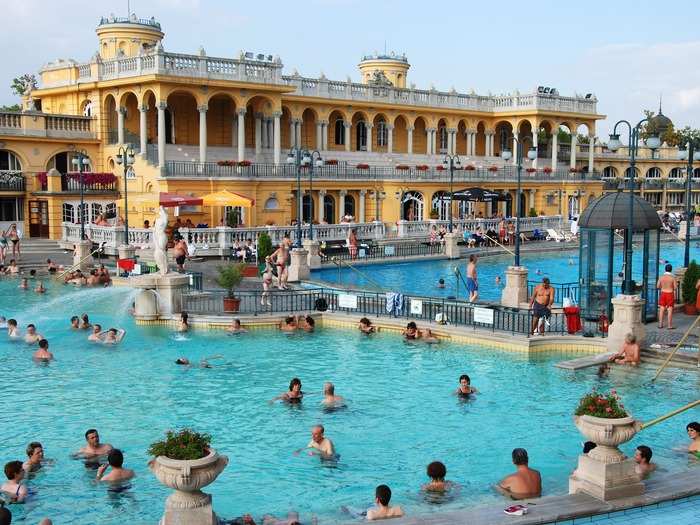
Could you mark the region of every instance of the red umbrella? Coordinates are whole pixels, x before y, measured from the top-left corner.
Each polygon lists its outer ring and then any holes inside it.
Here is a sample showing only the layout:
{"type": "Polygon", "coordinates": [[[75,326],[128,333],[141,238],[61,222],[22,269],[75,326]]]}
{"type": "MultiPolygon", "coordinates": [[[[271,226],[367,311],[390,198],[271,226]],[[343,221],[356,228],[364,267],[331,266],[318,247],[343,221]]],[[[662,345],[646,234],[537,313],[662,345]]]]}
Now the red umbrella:
{"type": "Polygon", "coordinates": [[[177,194],[173,193],[161,192],[159,196],[159,205],[165,207],[188,206],[195,206],[204,204],[202,198],[177,194]]]}

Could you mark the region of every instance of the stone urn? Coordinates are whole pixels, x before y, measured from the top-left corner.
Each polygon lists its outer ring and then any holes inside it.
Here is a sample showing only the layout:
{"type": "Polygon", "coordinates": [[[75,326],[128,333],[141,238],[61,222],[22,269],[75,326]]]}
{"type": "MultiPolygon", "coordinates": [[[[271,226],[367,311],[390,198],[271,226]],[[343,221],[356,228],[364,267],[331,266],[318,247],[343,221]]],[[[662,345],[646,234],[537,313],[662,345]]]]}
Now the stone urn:
{"type": "Polygon", "coordinates": [[[211,447],[207,456],[194,460],[176,460],[163,456],[159,456],[149,462],[149,468],[160,482],[175,491],[166,500],[164,516],[160,523],[164,525],[186,523],[190,525],[210,525],[219,523],[211,507],[211,495],[203,493],[200,489],[212,483],[228,464],[228,457],[220,455],[211,447]]]}
{"type": "Polygon", "coordinates": [[[589,440],[596,443],[597,447],[588,453],[589,457],[604,463],[616,463],[624,461],[626,457],[617,447],[621,444],[631,440],[641,428],[641,423],[632,417],[618,418],[602,418],[588,415],[574,416],[575,424],[579,431],[589,440]]]}

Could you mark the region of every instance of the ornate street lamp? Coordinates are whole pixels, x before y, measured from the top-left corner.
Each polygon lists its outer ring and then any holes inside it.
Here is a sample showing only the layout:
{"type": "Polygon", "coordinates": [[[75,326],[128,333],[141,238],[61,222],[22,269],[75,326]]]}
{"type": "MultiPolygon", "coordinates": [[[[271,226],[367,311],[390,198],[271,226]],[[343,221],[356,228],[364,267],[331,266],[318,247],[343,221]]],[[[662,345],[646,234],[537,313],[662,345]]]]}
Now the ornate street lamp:
{"type": "Polygon", "coordinates": [[[80,240],[82,241],[86,240],[85,231],[84,191],[83,176],[84,168],[90,164],[90,161],[87,152],[84,150],[75,151],[75,155],[72,159],[72,164],[78,169],[79,177],[80,199],[80,240]]]}
{"type": "Polygon", "coordinates": [[[448,154],[444,157],[443,164],[446,168],[449,167],[450,177],[450,184],[449,189],[450,193],[449,214],[449,232],[452,233],[453,231],[453,189],[454,169],[461,169],[461,163],[460,159],[458,155],[450,155],[448,154]]]}
{"type": "MultiPolygon", "coordinates": [[[[520,267],[520,226],[519,221],[522,214],[521,189],[521,178],[523,154],[523,145],[519,138],[513,137],[516,143],[517,185],[516,221],[515,244],[515,253],[514,257],[515,261],[514,266],[520,267]]],[[[537,150],[534,146],[528,149],[527,158],[533,162],[537,157],[537,150]]],[[[501,156],[504,161],[508,162],[512,157],[512,151],[508,149],[503,149],[501,156]]]]}
{"type": "Polygon", "coordinates": [[[131,144],[127,144],[119,148],[116,158],[116,164],[123,165],[124,195],[124,207],[125,237],[125,245],[129,246],[129,228],[128,215],[129,211],[128,206],[128,192],[127,181],[128,171],[135,161],[135,155],[131,144]]]}
{"type": "Polygon", "coordinates": [[[688,268],[690,260],[690,229],[691,207],[690,201],[691,195],[691,182],[693,175],[693,164],[695,160],[700,161],[700,150],[696,150],[697,146],[692,138],[687,144],[687,148],[679,144],[678,155],[679,160],[686,160],[687,164],[686,168],[687,172],[685,203],[685,212],[686,226],[684,248],[684,267],[688,268]]]}
{"type": "MultiPolygon", "coordinates": [[[[297,227],[297,233],[295,247],[302,248],[302,229],[301,225],[303,217],[303,197],[301,193],[301,171],[302,167],[309,167],[310,173],[310,200],[312,198],[313,166],[322,167],[324,163],[319,151],[315,150],[312,152],[295,147],[290,149],[287,158],[287,164],[296,165],[297,185],[297,204],[298,208],[297,227]]],[[[309,234],[309,239],[313,241],[313,215],[310,219],[309,234]]]]}

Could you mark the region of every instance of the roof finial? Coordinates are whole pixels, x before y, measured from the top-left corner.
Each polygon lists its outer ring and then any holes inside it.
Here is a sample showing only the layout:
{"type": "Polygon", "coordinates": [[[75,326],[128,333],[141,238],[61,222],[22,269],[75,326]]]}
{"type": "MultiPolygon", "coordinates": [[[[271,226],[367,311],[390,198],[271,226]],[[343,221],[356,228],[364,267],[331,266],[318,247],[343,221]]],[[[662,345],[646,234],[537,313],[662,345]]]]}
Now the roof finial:
{"type": "Polygon", "coordinates": [[[662,115],[662,93],[660,93],[659,110],[658,114],[661,115],[662,115]]]}

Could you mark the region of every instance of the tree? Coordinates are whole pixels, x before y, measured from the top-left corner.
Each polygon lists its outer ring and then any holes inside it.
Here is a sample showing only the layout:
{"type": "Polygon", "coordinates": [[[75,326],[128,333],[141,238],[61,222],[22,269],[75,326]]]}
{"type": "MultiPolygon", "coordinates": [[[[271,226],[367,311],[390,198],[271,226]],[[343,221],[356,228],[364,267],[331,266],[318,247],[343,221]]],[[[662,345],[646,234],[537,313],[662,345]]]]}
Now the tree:
{"type": "Polygon", "coordinates": [[[16,104],[8,106],[6,105],[0,106],[0,112],[20,112],[21,108],[19,104],[16,104]]]}
{"type": "Polygon", "coordinates": [[[677,145],[686,147],[689,142],[692,142],[694,146],[696,151],[700,148],[700,129],[694,129],[689,126],[683,127],[683,129],[676,131],[677,141],[677,145]]]}
{"type": "Polygon", "coordinates": [[[25,74],[21,76],[14,78],[12,82],[11,87],[12,92],[18,96],[23,96],[28,95],[33,90],[37,89],[38,83],[35,75],[31,74],[25,74]]]}
{"type": "Polygon", "coordinates": [[[650,110],[644,110],[643,112],[646,118],[650,120],[643,124],[640,130],[640,136],[644,141],[650,136],[655,135],[659,136],[662,144],[665,143],[670,146],[674,146],[678,145],[680,138],[677,134],[672,123],[669,126],[663,133],[660,133],[652,119],[656,114],[650,110]]]}

